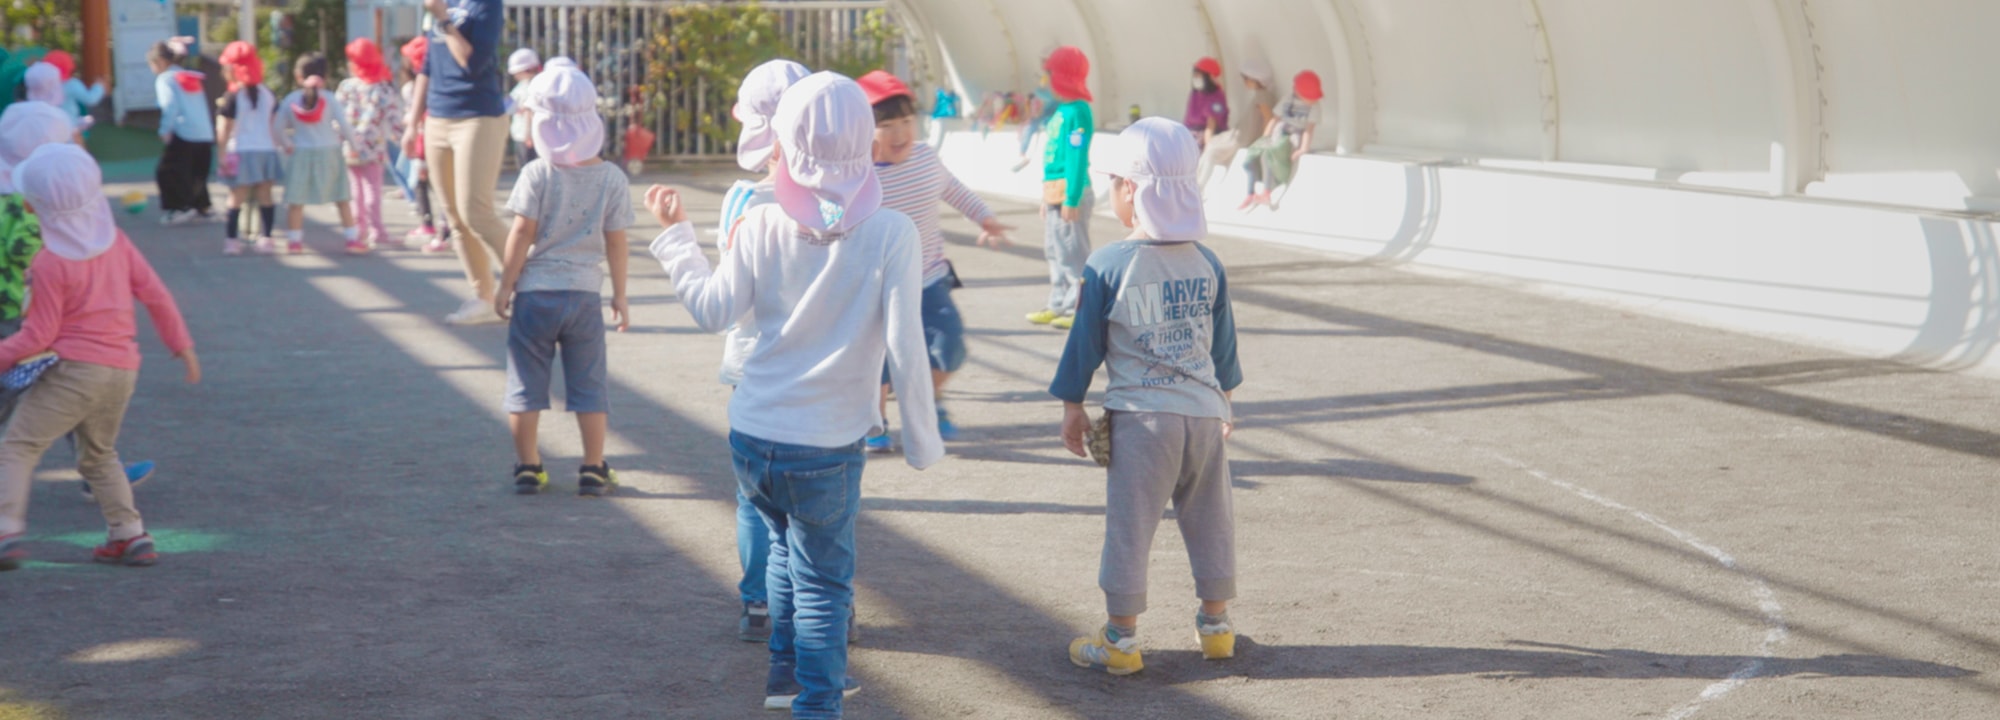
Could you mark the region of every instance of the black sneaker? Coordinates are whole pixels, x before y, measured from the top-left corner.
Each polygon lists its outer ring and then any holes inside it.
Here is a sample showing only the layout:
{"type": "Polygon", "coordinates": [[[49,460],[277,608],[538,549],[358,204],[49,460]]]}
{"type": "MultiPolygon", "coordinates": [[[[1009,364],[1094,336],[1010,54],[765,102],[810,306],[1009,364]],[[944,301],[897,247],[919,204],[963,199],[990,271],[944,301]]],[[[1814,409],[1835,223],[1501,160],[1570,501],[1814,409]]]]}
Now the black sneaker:
{"type": "Polygon", "coordinates": [[[538,494],[549,482],[548,476],[541,465],[516,464],[514,472],[515,493],[522,495],[531,495],[538,494]]]}
{"type": "Polygon", "coordinates": [[[618,484],[615,474],[609,467],[607,462],[597,466],[584,466],[579,469],[579,495],[587,497],[599,497],[611,494],[618,484]]]}
{"type": "MultiPolygon", "coordinates": [[[[777,681],[767,681],[766,697],[763,706],[767,710],[790,710],[793,702],[804,689],[793,679],[788,677],[777,681]]],[[[851,697],[861,689],[861,683],[850,674],[844,679],[843,698],[851,697]]]]}
{"type": "Polygon", "coordinates": [[[738,626],[738,639],[744,642],[759,643],[768,642],[771,631],[767,602],[744,602],[738,626]]]}

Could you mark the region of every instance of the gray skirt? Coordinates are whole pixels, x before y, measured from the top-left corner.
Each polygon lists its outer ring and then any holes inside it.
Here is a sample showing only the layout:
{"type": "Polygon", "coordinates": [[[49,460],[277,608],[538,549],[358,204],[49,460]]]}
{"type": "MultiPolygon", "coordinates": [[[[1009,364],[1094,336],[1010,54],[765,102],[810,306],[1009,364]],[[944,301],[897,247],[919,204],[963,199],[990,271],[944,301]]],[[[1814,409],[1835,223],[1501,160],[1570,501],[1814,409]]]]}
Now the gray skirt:
{"type": "Polygon", "coordinates": [[[289,158],[285,174],[283,202],[288,205],[299,206],[349,202],[351,198],[346,166],[341,147],[337,146],[296,148],[289,158]]]}
{"type": "Polygon", "coordinates": [[[238,152],[237,173],[232,177],[222,178],[229,187],[243,187],[282,181],[285,173],[283,163],[278,153],[271,150],[238,152]]]}

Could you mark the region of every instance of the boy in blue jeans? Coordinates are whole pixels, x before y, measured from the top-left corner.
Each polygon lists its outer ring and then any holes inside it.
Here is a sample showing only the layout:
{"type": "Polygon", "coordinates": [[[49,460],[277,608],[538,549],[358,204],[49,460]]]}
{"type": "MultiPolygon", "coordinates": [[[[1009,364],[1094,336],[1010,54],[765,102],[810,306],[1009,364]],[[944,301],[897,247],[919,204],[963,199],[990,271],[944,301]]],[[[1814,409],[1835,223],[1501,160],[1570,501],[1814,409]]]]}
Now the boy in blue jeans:
{"type": "Polygon", "coordinates": [[[1110,415],[1106,529],[1100,576],[1109,618],[1100,631],[1073,640],[1068,650],[1073,663],[1123,676],[1144,669],[1136,638],[1138,616],[1147,609],[1147,564],[1155,531],[1171,501],[1188,551],[1201,605],[1195,623],[1205,659],[1233,658],[1235,639],[1226,608],[1236,593],[1233,512],[1225,442],[1232,426],[1230,393],[1242,382],[1225,272],[1217,257],[1198,241],[1207,235],[1202,202],[1195,180],[1200,151],[1186,127],[1164,118],[1146,118],[1120,134],[1122,159],[1109,164],[1116,214],[1133,234],[1092,254],[1084,270],[1079,310],[1050,393],[1064,401],[1062,439],[1070,451],[1083,457],[1091,424],[1083,404],[1098,366],[1109,366],[1104,408],[1110,415]]]}
{"type": "Polygon", "coordinates": [[[513,477],[517,494],[537,494],[549,482],[538,449],[538,414],[549,407],[550,366],[559,351],[562,355],[568,411],[576,414],[586,455],[579,471],[579,496],[609,495],[618,483],[603,455],[608,426],[608,386],[600,266],[609,265],[613,295],[611,306],[619,332],[630,326],[626,289],[628,252],[626,234],[632,215],[628,180],[620,169],[599,159],[604,133],[595,90],[587,76],[560,58],[531,83],[528,102],[533,112],[529,127],[541,157],[523,169],[507,205],[517,215],[505,249],[506,262],[493,311],[509,320],[507,409],[518,458],[513,477]]]}
{"type": "Polygon", "coordinates": [[[786,90],[771,122],[780,148],[773,186],[776,203],[750,209],[732,234],[732,248],[713,269],[702,252],[676,190],[654,185],[647,193],[647,206],[667,228],[651,246],[698,326],[714,333],[752,314],[758,343],[728,408],[738,490],[757,508],[770,530],[767,588],[772,631],[764,708],[791,708],[794,719],[841,718],[843,696],[859,687],[848,674],[847,625],[851,612],[861,473],[866,461],[862,440],[880,423],[875,401],[881,369],[887,360],[905,426],[905,460],[921,470],[944,455],[936,428],[921,319],[921,255],[916,227],[906,215],[881,207],[882,190],[872,164],[873,114],[865,94],[852,79],[819,72],[786,90]]]}

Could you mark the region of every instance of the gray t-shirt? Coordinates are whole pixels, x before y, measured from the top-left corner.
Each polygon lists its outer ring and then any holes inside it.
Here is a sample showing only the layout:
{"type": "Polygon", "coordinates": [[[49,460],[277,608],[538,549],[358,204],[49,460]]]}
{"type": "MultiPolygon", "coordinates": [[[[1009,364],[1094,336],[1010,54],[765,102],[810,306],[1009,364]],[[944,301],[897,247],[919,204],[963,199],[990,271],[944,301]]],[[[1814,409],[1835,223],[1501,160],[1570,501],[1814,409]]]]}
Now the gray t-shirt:
{"type": "Polygon", "coordinates": [[[1226,394],[1242,382],[1226,275],[1218,258],[1200,243],[1127,240],[1095,251],[1086,264],[1075,322],[1049,392],[1065,401],[1083,403],[1096,371],[1101,365],[1109,371],[1103,406],[1114,411],[1159,412],[1227,420],[1232,417],[1226,394]]]}
{"type": "Polygon", "coordinates": [[[1263,114],[1259,111],[1260,107],[1275,107],[1277,100],[1275,92],[1268,88],[1263,88],[1252,92],[1245,105],[1236,111],[1231,118],[1234,123],[1237,143],[1238,147],[1246,147],[1260,139],[1266,130],[1263,114]]]}
{"type": "Polygon", "coordinates": [[[1275,108],[1274,114],[1279,123],[1278,133],[1297,136],[1321,122],[1320,103],[1307,101],[1295,94],[1275,108]]]}
{"type": "Polygon", "coordinates": [[[580,167],[558,167],[544,159],[529,164],[522,171],[508,202],[508,209],[519,216],[534,219],[538,224],[534,243],[516,286],[517,292],[546,291],[601,292],[606,254],[605,233],[625,229],[633,222],[628,177],[614,164],[602,162],[580,167]]]}

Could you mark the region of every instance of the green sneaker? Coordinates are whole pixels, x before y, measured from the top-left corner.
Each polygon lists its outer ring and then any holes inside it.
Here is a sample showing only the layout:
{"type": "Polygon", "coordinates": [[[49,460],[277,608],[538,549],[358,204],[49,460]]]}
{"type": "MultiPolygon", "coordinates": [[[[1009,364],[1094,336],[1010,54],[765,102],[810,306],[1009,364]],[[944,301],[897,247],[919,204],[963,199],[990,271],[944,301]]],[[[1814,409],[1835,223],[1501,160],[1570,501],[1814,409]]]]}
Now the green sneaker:
{"type": "Polygon", "coordinates": [[[607,462],[598,466],[582,466],[579,471],[579,495],[587,497],[600,497],[611,494],[618,484],[615,473],[611,471],[607,462]]]}
{"type": "Polygon", "coordinates": [[[548,476],[541,465],[517,464],[514,471],[514,479],[516,494],[531,495],[538,494],[549,482],[548,476]]]}

